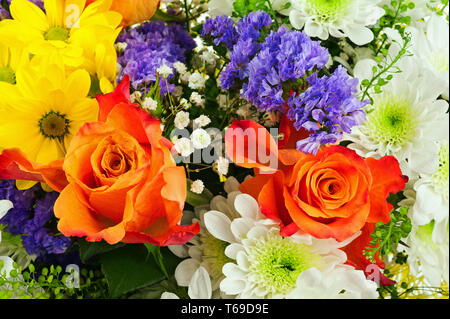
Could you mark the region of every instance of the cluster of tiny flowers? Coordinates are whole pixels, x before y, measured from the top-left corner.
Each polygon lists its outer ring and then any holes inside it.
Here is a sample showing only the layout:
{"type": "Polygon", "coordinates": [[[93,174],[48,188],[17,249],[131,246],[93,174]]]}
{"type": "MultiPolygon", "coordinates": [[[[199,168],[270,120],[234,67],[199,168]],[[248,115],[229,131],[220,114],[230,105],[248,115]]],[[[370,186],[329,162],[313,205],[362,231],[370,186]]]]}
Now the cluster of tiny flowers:
{"type": "Polygon", "coordinates": [[[238,38],[236,30],[234,26],[234,20],[227,16],[223,15],[215,18],[206,20],[202,27],[202,37],[213,37],[213,43],[217,46],[223,43],[227,48],[231,50],[238,38]]]}
{"type": "Polygon", "coordinates": [[[294,126],[297,130],[304,129],[312,132],[308,138],[301,140],[297,142],[297,148],[303,152],[316,154],[320,146],[329,143],[335,143],[342,139],[343,133],[351,133],[351,127],[364,123],[366,115],[362,108],[371,102],[367,101],[362,102],[354,96],[357,91],[358,79],[349,77],[345,68],[339,66],[331,76],[326,76],[319,78],[316,72],[308,77],[309,88],[304,92],[299,94],[294,92],[290,97],[287,104],[289,106],[288,117],[294,121],[294,126]]]}
{"type": "Polygon", "coordinates": [[[276,32],[271,32],[267,37],[261,47],[259,53],[250,61],[249,66],[248,83],[244,83],[242,96],[251,103],[256,106],[261,110],[272,111],[276,110],[283,111],[285,103],[284,94],[287,90],[285,86],[305,77],[308,71],[312,71],[314,68],[321,69],[325,66],[329,58],[326,48],[321,47],[319,42],[313,41],[304,33],[297,31],[291,31],[286,28],[282,27],[276,32]]]}
{"type": "Polygon", "coordinates": [[[14,207],[0,220],[0,224],[6,225],[5,230],[13,235],[21,235],[23,245],[29,255],[37,256],[36,261],[41,262],[47,262],[55,260],[59,260],[63,261],[64,258],[58,258],[65,256],[67,252],[71,247],[70,239],[62,235],[56,236],[47,227],[48,222],[54,217],[53,210],[54,203],[58,196],[56,192],[47,193],[43,192],[39,185],[24,191],[18,190],[15,186],[15,181],[5,180],[0,182],[0,198],[9,200],[13,203],[14,207]]]}
{"type": "MultiPolygon", "coordinates": [[[[182,25],[173,23],[167,25],[161,21],[150,21],[142,24],[135,28],[130,29],[121,33],[118,38],[118,43],[126,43],[125,48],[119,52],[118,62],[122,68],[117,81],[121,81],[125,74],[129,75],[133,88],[145,92],[157,78],[158,68],[168,80],[173,79],[174,73],[166,71],[173,69],[186,59],[185,55],[196,46],[195,42],[188,32],[183,29],[182,25]]],[[[160,85],[162,95],[168,91],[172,92],[176,89],[173,84],[166,85],[165,81],[161,81],[160,85]]]]}

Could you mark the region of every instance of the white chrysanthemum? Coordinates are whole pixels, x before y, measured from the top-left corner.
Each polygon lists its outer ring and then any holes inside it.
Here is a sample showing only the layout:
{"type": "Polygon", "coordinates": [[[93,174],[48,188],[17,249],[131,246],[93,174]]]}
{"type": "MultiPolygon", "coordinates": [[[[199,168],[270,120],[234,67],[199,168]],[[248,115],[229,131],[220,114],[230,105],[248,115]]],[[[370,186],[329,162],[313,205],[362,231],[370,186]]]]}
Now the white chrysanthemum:
{"type": "Polygon", "coordinates": [[[203,193],[205,187],[203,181],[201,180],[195,180],[191,185],[191,191],[194,193],[199,194],[203,193]]]}
{"type": "Polygon", "coordinates": [[[417,277],[423,275],[428,282],[433,286],[440,286],[442,281],[449,282],[449,243],[448,220],[440,223],[432,222],[426,225],[420,226],[414,226],[407,240],[408,248],[405,249],[408,256],[408,261],[412,274],[417,277]],[[440,242],[433,241],[433,237],[437,238],[440,242]]]}
{"type": "Polygon", "coordinates": [[[130,94],[130,99],[132,103],[136,103],[139,102],[142,97],[142,93],[139,91],[134,91],[134,92],[130,94]]]}
{"type": "Polygon", "coordinates": [[[377,298],[377,287],[375,283],[365,279],[362,271],[357,271],[353,267],[344,265],[347,259],[346,255],[340,248],[346,245],[356,237],[359,233],[345,241],[340,243],[333,239],[316,239],[309,235],[299,233],[285,238],[280,235],[279,225],[263,216],[255,199],[246,194],[239,194],[235,200],[235,207],[241,217],[232,219],[218,211],[209,211],[204,216],[205,225],[209,233],[223,242],[228,243],[225,249],[225,256],[231,260],[223,266],[222,271],[226,277],[221,281],[220,286],[221,291],[228,295],[238,298],[313,298],[319,295],[326,296],[339,295],[357,298],[377,298]],[[305,284],[305,289],[311,289],[307,292],[301,290],[302,286],[296,284],[305,282],[298,276],[309,269],[314,269],[328,279],[326,284],[311,283],[306,277],[305,284]],[[343,276],[343,272],[348,281],[339,288],[338,283],[343,276]],[[361,281],[362,285],[352,284],[361,281]],[[330,290],[323,291],[324,287],[330,290]],[[342,291],[351,288],[349,291],[342,291]]]}
{"type": "Polygon", "coordinates": [[[195,72],[189,76],[188,85],[191,89],[195,90],[203,88],[205,85],[205,81],[206,81],[203,75],[197,72],[195,72]]]}
{"type": "Polygon", "coordinates": [[[400,67],[403,72],[395,75],[393,79],[382,89],[382,93],[372,94],[373,104],[366,107],[367,117],[366,121],[361,125],[352,129],[352,134],[346,135],[345,139],[355,142],[347,147],[355,150],[358,154],[364,157],[374,157],[378,158],[387,155],[394,155],[400,163],[403,173],[411,177],[418,173],[433,173],[438,168],[438,155],[439,148],[436,142],[448,138],[449,131],[448,114],[448,102],[436,99],[440,93],[439,86],[433,81],[434,77],[428,73],[420,74],[417,64],[411,59],[405,59],[400,67]]]}
{"type": "Polygon", "coordinates": [[[156,70],[159,75],[166,79],[172,74],[173,74],[173,71],[171,67],[165,64],[163,64],[156,70]]]}
{"type": "Polygon", "coordinates": [[[181,62],[178,61],[174,63],[173,66],[177,72],[181,75],[184,75],[186,73],[187,69],[185,64],[181,62]]]}
{"type": "Polygon", "coordinates": [[[442,83],[443,90],[442,94],[445,99],[449,100],[449,24],[442,16],[433,15],[420,29],[411,27],[407,28],[406,32],[410,32],[412,36],[412,42],[411,51],[420,60],[420,64],[425,68],[425,72],[430,72],[434,74],[437,80],[434,84],[438,81],[442,83]]]}
{"type": "Polygon", "coordinates": [[[368,43],[372,40],[374,36],[372,32],[368,27],[377,23],[380,17],[384,15],[385,11],[379,6],[380,0],[336,0],[332,1],[326,0],[292,0],[289,15],[290,21],[293,27],[297,29],[303,29],[310,37],[317,37],[323,40],[328,39],[329,35],[338,38],[347,37],[353,42],[358,45],[363,45],[368,43]]]}
{"type": "Polygon", "coordinates": [[[194,151],[194,148],[190,139],[188,138],[183,137],[178,139],[174,142],[174,144],[175,150],[184,157],[190,156],[194,151]]]}
{"type": "Polygon", "coordinates": [[[193,121],[199,127],[204,127],[210,124],[211,123],[211,119],[207,116],[205,115],[201,115],[193,121]]]}
{"type": "Polygon", "coordinates": [[[154,111],[156,110],[158,106],[158,102],[150,97],[146,97],[143,102],[142,105],[143,108],[148,111],[154,111]]]}
{"type": "MultiPolygon", "coordinates": [[[[205,207],[196,207],[196,213],[183,212],[183,217],[182,224],[190,224],[196,221],[200,223],[200,233],[194,237],[185,245],[169,246],[169,249],[180,258],[186,258],[177,267],[175,271],[175,276],[178,285],[188,287],[195,273],[200,266],[204,267],[211,277],[212,289],[215,293],[214,296],[218,296],[220,283],[223,278],[222,268],[227,262],[231,261],[225,254],[225,248],[227,243],[220,240],[211,235],[207,230],[205,226],[203,217],[206,211],[212,209],[223,212],[231,219],[233,219],[239,216],[234,207],[235,197],[241,193],[238,190],[239,184],[235,178],[231,177],[226,181],[224,186],[225,190],[228,194],[228,198],[221,196],[215,196],[211,201],[209,205],[205,207]]],[[[239,205],[246,205],[242,201],[239,205]]]]}
{"type": "MultiPolygon", "coordinates": [[[[410,207],[409,211],[413,224],[421,226],[428,224],[434,219],[437,223],[445,223],[445,221],[449,219],[449,146],[448,141],[442,141],[440,144],[440,150],[438,155],[439,161],[438,169],[433,174],[422,174],[418,180],[414,185],[415,194],[414,195],[415,199],[414,204],[410,207]]],[[[433,240],[437,241],[436,235],[434,233],[433,240]]],[[[407,197],[411,193],[406,193],[407,197]]]]}
{"type": "MultiPolygon", "coordinates": [[[[4,256],[0,256],[0,276],[3,276],[4,278],[8,278],[11,271],[14,267],[13,266],[14,261],[10,257],[4,256]]],[[[0,200],[0,219],[2,219],[6,214],[9,210],[13,208],[13,204],[11,201],[7,200],[0,200]]],[[[0,245],[2,238],[2,234],[0,230],[0,245]]]]}
{"type": "Polygon", "coordinates": [[[181,111],[176,114],[174,122],[175,127],[179,129],[183,129],[187,127],[188,126],[190,122],[189,113],[184,111],[181,111]]]}
{"type": "Polygon", "coordinates": [[[197,128],[192,132],[191,137],[192,142],[195,149],[203,149],[210,145],[211,143],[211,137],[208,133],[208,132],[201,128],[197,128]]]}
{"type": "MultiPolygon", "coordinates": [[[[204,267],[200,266],[194,273],[189,283],[188,288],[188,294],[191,299],[211,299],[212,295],[212,290],[211,281],[209,275],[207,271],[204,267]]],[[[165,292],[161,295],[161,299],[180,299],[175,293],[165,292]]]]}

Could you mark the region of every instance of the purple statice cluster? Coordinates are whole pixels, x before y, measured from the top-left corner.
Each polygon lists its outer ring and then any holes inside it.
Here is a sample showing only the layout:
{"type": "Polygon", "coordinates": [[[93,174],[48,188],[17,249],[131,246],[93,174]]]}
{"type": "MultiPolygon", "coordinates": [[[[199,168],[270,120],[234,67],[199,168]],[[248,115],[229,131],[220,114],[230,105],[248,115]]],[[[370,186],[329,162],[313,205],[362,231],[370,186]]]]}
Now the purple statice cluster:
{"type": "Polygon", "coordinates": [[[242,97],[262,111],[287,113],[297,130],[304,128],[311,133],[310,137],[297,142],[297,149],[307,153],[316,153],[320,145],[336,142],[342,138],[344,132],[350,133],[350,128],[363,122],[366,116],[362,108],[368,103],[359,101],[355,96],[358,80],[350,78],[345,70],[341,66],[330,76],[319,77],[318,72],[325,67],[329,59],[328,50],[320,45],[320,41],[314,41],[303,32],[290,30],[284,26],[270,32],[271,16],[262,10],[249,14],[234,25],[230,18],[222,16],[207,20],[203,26],[203,35],[207,40],[212,37],[215,45],[225,43],[229,51],[229,61],[219,76],[221,88],[225,90],[239,90],[242,97]]]}
{"type": "MultiPolygon", "coordinates": [[[[130,76],[130,80],[132,85],[135,90],[140,90],[144,95],[149,88],[157,79],[157,69],[163,65],[166,65],[173,68],[173,63],[177,62],[181,62],[185,63],[187,53],[195,48],[196,44],[190,34],[184,30],[182,25],[174,23],[167,24],[162,21],[150,21],[142,24],[135,28],[123,31],[118,37],[118,41],[126,44],[124,51],[119,53],[118,62],[122,68],[117,80],[120,82],[126,74],[130,76]]],[[[164,94],[169,90],[171,93],[174,89],[174,85],[170,84],[168,89],[165,83],[160,83],[161,93],[164,94]]],[[[174,74],[168,77],[169,82],[173,78],[174,74]]]]}
{"type": "Polygon", "coordinates": [[[14,206],[0,221],[0,223],[6,226],[5,230],[14,236],[20,235],[22,239],[22,243],[28,254],[36,256],[36,262],[46,262],[57,261],[64,264],[64,259],[71,254],[66,254],[71,247],[70,239],[62,235],[54,235],[51,229],[51,223],[54,218],[53,209],[54,204],[59,194],[55,192],[48,193],[43,191],[39,184],[29,189],[22,191],[17,189],[13,180],[0,180],[0,198],[10,200],[14,206]]]}
{"type": "Polygon", "coordinates": [[[309,137],[297,142],[297,148],[305,153],[311,153],[316,154],[320,146],[330,143],[335,143],[342,139],[343,132],[350,133],[352,127],[364,123],[366,115],[362,108],[370,103],[367,101],[362,102],[355,97],[357,91],[358,79],[349,77],[345,68],[340,65],[330,76],[318,77],[316,72],[307,78],[310,87],[303,93],[293,93],[290,97],[287,103],[289,107],[288,116],[294,123],[294,127],[299,131],[302,127],[312,133],[309,137]]]}

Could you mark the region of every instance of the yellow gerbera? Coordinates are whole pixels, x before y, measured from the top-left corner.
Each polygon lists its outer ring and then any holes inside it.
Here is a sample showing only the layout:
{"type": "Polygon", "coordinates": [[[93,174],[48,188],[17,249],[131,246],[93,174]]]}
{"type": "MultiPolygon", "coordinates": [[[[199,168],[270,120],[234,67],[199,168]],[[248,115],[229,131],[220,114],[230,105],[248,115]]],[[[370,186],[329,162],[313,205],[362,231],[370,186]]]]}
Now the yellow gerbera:
{"type": "Polygon", "coordinates": [[[78,70],[68,74],[64,67],[53,64],[41,64],[31,63],[26,67],[20,68],[17,73],[17,83],[15,87],[15,94],[11,94],[7,91],[0,91],[0,148],[19,148],[27,155],[28,159],[42,164],[46,164],[63,157],[72,137],[85,122],[96,121],[98,114],[98,104],[96,100],[88,97],[91,82],[87,70],[78,70]]]}
{"type": "Polygon", "coordinates": [[[26,47],[28,52],[42,59],[56,63],[60,63],[74,68],[79,67],[84,63],[84,51],[96,50],[88,46],[116,32],[121,20],[121,15],[113,11],[109,11],[111,0],[101,0],[85,7],[86,0],[44,0],[45,13],[37,6],[26,0],[13,0],[10,7],[12,19],[7,19],[0,22],[0,38],[9,45],[26,47]]]}

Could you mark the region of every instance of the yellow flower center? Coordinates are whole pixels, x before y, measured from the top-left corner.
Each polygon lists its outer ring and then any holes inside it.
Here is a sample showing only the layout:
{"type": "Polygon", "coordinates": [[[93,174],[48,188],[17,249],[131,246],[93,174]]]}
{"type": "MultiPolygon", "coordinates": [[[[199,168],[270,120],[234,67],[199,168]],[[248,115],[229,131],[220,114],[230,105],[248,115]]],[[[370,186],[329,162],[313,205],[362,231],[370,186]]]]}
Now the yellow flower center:
{"type": "Polygon", "coordinates": [[[57,26],[53,26],[55,27],[50,27],[44,34],[44,38],[47,40],[57,40],[66,42],[69,38],[69,30],[68,30],[65,28],[57,26]]]}
{"type": "Polygon", "coordinates": [[[6,82],[11,84],[15,84],[16,82],[15,72],[10,68],[8,67],[0,67],[0,82],[6,82]]]}
{"type": "Polygon", "coordinates": [[[39,124],[40,132],[46,137],[53,139],[57,138],[59,139],[64,137],[69,132],[69,128],[70,120],[66,119],[65,115],[58,112],[51,111],[46,114],[39,120],[39,124]]]}

